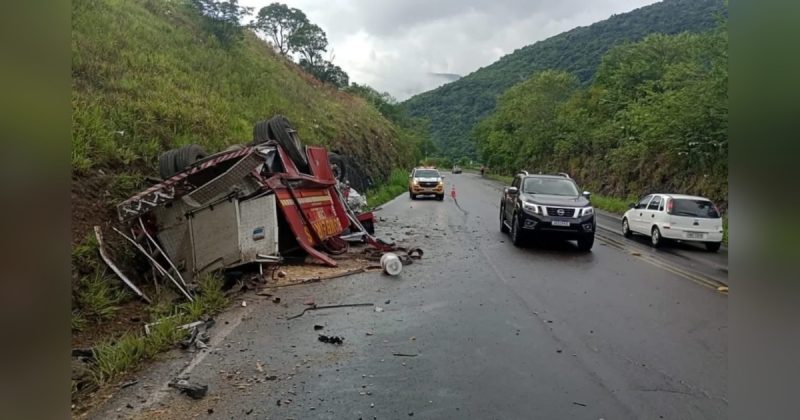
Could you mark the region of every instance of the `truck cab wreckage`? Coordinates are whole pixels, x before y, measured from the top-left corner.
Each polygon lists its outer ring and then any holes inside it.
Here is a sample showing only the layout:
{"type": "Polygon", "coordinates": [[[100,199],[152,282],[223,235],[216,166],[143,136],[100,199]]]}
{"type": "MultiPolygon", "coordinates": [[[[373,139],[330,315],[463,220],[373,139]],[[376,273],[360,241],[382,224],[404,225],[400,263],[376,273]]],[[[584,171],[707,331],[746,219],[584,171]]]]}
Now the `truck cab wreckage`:
{"type": "Polygon", "coordinates": [[[277,116],[255,124],[253,142],[208,156],[196,144],[167,152],[158,159],[162,180],[118,204],[117,213],[120,221],[131,226],[132,238],[119,232],[146,254],[155,269],[178,285],[175,276],[186,286],[185,277],[191,278],[203,273],[245,265],[280,262],[285,254],[301,249],[321,263],[330,266],[338,265],[331,256],[347,252],[350,241],[366,242],[379,253],[395,250],[396,246],[373,237],[374,215],[369,211],[358,214],[349,206],[345,196],[351,188],[333,174],[343,172],[331,164],[327,150],[322,147],[302,146],[285,117],[277,116]]]}

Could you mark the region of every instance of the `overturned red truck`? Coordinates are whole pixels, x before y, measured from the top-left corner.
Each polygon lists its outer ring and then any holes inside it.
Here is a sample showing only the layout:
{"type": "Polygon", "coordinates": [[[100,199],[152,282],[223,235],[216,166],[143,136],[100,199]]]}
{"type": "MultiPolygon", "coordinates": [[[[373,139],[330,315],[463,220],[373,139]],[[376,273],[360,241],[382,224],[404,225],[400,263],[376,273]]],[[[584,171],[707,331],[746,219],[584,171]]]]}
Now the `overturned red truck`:
{"type": "Polygon", "coordinates": [[[371,212],[355,213],[348,205],[342,189],[347,193],[349,187],[334,175],[343,169],[331,164],[327,150],[321,147],[303,146],[285,116],[278,116],[255,124],[252,142],[208,156],[195,144],[164,153],[159,160],[159,169],[163,180],[120,203],[117,208],[120,221],[132,223],[134,233],[153,253],[169,260],[169,266],[190,275],[248,264],[280,261],[282,255],[301,249],[324,264],[335,267],[336,261],[330,256],[348,251],[348,240],[364,241],[383,251],[391,250],[394,246],[371,236],[374,217],[371,212]]]}

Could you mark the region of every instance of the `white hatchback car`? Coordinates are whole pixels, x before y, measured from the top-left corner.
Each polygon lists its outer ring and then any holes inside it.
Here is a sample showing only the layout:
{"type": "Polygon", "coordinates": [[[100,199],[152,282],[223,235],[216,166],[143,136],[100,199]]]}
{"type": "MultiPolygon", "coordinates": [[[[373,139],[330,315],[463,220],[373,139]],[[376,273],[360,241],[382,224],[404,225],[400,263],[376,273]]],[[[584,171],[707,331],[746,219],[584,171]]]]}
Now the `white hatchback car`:
{"type": "Polygon", "coordinates": [[[650,194],[641,199],[638,203],[632,204],[630,209],[624,214],[622,222],[622,229],[624,237],[630,237],[634,232],[650,236],[652,247],[658,247],[667,239],[703,242],[709,251],[716,252],[720,248],[723,237],[723,226],[720,213],[715,205],[707,198],[695,196],[671,194],[650,194]]]}

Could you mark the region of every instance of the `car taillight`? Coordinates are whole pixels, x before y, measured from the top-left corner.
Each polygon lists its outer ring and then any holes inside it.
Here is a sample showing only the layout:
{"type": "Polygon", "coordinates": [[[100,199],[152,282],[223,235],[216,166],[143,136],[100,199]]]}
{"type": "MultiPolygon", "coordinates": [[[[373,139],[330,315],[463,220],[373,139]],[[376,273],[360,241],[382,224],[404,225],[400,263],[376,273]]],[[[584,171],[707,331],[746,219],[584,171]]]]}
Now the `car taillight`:
{"type": "Polygon", "coordinates": [[[672,215],[674,203],[674,200],[670,199],[667,202],[667,213],[672,215]]]}

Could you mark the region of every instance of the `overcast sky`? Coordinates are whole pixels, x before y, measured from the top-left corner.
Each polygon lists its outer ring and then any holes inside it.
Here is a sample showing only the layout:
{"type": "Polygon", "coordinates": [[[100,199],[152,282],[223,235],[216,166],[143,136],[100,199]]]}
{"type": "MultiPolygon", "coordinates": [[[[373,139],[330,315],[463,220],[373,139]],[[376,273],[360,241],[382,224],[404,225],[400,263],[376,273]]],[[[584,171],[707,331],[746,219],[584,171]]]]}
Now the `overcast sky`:
{"type": "MultiPolygon", "coordinates": [[[[333,61],[348,73],[352,82],[367,84],[380,91],[387,91],[400,100],[434,88],[451,80],[454,75],[464,76],[524,46],[579,26],[583,26],[656,2],[651,0],[284,0],[283,3],[301,10],[327,33],[329,44],[327,60],[333,53],[333,61]]],[[[256,11],[272,2],[268,0],[240,0],[241,5],[254,7],[256,11]]]]}

